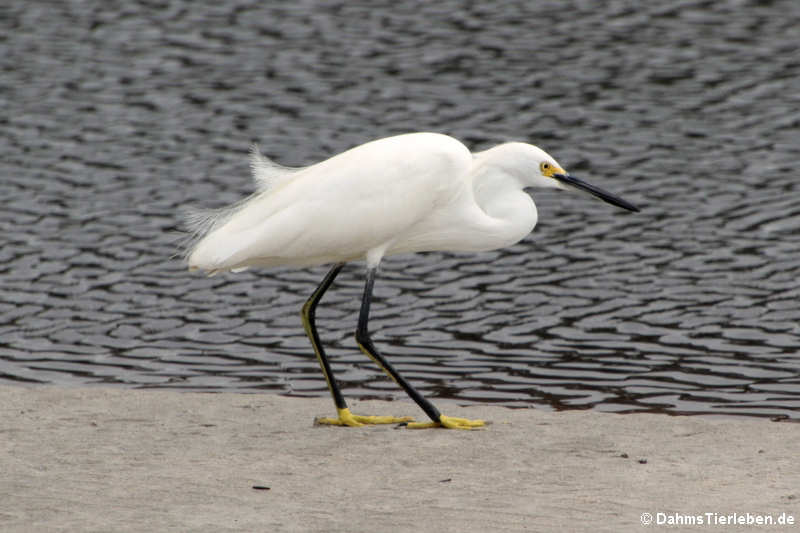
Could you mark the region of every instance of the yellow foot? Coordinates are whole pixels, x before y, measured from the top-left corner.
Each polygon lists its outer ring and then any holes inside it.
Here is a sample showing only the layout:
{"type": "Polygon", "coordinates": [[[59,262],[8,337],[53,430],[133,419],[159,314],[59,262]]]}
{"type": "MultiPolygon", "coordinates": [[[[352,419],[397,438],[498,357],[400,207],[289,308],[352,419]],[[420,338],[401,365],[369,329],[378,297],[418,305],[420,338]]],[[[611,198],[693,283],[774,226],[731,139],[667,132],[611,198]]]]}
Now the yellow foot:
{"type": "Polygon", "coordinates": [[[337,409],[338,413],[338,418],[319,418],[315,419],[315,424],[320,425],[336,425],[343,426],[358,427],[370,424],[383,424],[404,423],[413,421],[413,417],[374,416],[365,416],[352,414],[347,407],[342,409],[337,409]]]}
{"type": "Polygon", "coordinates": [[[482,420],[472,420],[441,415],[440,418],[440,422],[416,422],[408,423],[407,427],[411,429],[421,429],[437,427],[443,427],[453,429],[472,429],[485,426],[487,424],[482,420]]]}

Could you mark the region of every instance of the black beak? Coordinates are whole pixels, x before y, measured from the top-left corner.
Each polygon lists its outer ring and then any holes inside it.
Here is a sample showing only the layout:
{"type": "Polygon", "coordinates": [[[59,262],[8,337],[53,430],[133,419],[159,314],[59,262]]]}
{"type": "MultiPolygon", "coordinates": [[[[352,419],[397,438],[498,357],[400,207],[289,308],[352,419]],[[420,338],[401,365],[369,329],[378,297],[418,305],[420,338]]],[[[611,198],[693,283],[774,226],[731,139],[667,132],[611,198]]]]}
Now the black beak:
{"type": "Polygon", "coordinates": [[[560,182],[573,188],[587,192],[603,200],[608,203],[633,212],[640,212],[639,208],[617,196],[610,193],[602,189],[570,175],[562,174],[553,174],[552,177],[560,182]]]}

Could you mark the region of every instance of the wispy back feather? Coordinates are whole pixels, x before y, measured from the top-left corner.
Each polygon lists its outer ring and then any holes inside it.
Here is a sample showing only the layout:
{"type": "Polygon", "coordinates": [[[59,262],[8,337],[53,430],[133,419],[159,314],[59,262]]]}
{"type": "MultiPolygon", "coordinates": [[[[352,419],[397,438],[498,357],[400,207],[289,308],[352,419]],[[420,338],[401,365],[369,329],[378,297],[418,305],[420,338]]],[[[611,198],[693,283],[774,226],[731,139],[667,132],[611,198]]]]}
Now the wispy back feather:
{"type": "Polygon", "coordinates": [[[262,155],[259,150],[257,144],[251,145],[250,164],[253,179],[256,189],[255,193],[240,201],[228,206],[212,209],[189,207],[183,208],[183,219],[188,235],[181,244],[184,260],[190,256],[197,243],[207,235],[223,225],[236,213],[255,197],[266,193],[291,180],[303,167],[287,167],[279,164],[262,155]]]}
{"type": "Polygon", "coordinates": [[[285,182],[290,180],[297,172],[301,171],[305,167],[287,167],[279,164],[266,157],[261,154],[257,145],[253,144],[251,147],[250,164],[253,178],[257,191],[262,193],[275,188],[285,182]]]}

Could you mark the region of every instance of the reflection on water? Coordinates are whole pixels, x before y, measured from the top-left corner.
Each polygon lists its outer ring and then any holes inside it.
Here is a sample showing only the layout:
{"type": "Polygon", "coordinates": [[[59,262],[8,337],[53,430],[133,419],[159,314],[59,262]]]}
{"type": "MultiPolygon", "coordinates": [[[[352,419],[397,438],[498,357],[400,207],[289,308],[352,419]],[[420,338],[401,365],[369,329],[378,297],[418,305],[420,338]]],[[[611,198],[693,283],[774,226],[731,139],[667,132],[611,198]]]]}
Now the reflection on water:
{"type": "MultiPolygon", "coordinates": [[[[575,2],[569,9],[539,12],[534,4],[438,2],[413,8],[364,6],[346,2],[311,5],[183,2],[106,4],[101,9],[77,0],[9,7],[0,21],[3,105],[12,111],[0,118],[0,229],[0,383],[99,385],[328,395],[299,321],[299,309],[326,269],[280,269],[207,278],[187,273],[174,255],[180,207],[188,203],[216,207],[250,192],[246,152],[253,140],[284,164],[308,164],[369,139],[405,131],[430,130],[451,133],[477,150],[513,138],[541,144],[572,171],[644,207],[636,216],[573,194],[535,193],[541,224],[527,240],[507,250],[481,255],[423,254],[388,259],[378,278],[371,330],[387,357],[429,397],[558,409],[587,408],[618,412],[721,413],[800,419],[800,195],[798,189],[799,3],[727,1],[632,8],[625,2],[575,2]]],[[[362,266],[353,264],[340,277],[319,310],[320,328],[348,397],[400,398],[403,394],[357,351],[352,338],[363,280],[362,266]]]]}

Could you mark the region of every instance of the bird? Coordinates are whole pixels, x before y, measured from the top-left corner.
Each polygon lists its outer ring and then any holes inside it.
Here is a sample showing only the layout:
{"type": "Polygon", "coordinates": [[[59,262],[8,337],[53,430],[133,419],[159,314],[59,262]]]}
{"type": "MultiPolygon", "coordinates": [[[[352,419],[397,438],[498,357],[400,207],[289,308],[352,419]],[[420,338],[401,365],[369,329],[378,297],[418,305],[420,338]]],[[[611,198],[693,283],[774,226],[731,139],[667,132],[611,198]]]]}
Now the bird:
{"type": "Polygon", "coordinates": [[[440,133],[414,132],[369,141],[308,167],[286,167],[268,159],[253,145],[250,162],[256,191],[240,202],[218,209],[186,211],[186,223],[190,235],[183,254],[190,270],[201,270],[211,275],[257,267],[333,265],[302,307],[300,317],[336,407],[336,417],[315,419],[319,425],[356,426],[374,424],[401,424],[413,429],[431,428],[472,429],[483,427],[487,422],[444,415],[392,366],[372,342],[369,326],[369,316],[377,270],[383,258],[400,254],[437,251],[478,253],[507,247],[520,241],[533,230],[539,218],[530,188],[580,190],[630,212],[640,211],[635,205],[568,173],[552,156],[536,146],[522,142],[507,142],[473,154],[459,139],[440,133]],[[431,421],[416,422],[410,417],[352,414],[334,376],[315,324],[317,306],[347,262],[365,261],[366,273],[355,336],[358,347],[420,407],[431,421]]]}

